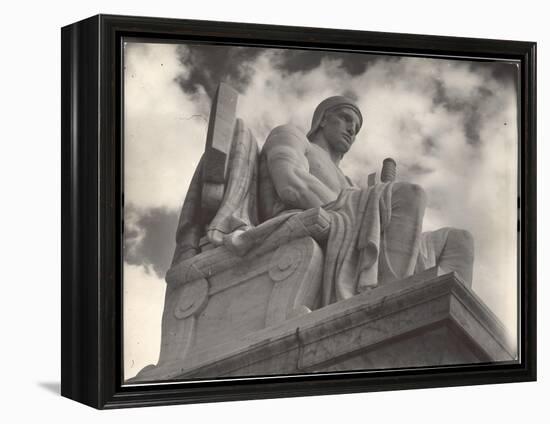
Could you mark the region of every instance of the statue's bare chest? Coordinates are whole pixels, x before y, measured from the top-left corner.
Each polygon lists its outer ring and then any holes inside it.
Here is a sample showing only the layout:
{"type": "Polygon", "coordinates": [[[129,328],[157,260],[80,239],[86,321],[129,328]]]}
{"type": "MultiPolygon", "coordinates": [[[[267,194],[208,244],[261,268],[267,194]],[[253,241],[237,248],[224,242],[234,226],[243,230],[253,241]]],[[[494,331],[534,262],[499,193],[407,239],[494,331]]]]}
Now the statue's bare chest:
{"type": "Polygon", "coordinates": [[[350,187],[350,185],[343,173],[332,161],[328,153],[315,145],[311,145],[306,154],[309,166],[309,172],[333,190],[338,192],[345,188],[350,187]]]}

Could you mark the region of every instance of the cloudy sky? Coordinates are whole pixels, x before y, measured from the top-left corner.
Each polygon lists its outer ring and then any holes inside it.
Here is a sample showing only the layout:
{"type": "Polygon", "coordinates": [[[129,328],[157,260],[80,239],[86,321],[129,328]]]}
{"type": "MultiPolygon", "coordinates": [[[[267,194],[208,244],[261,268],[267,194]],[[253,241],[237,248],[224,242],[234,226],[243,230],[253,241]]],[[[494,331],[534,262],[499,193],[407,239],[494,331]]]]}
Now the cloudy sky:
{"type": "Polygon", "coordinates": [[[240,92],[237,114],[243,118],[261,145],[273,126],[291,122],[307,131],[315,107],[323,98],[342,93],[356,99],[364,115],[364,124],[352,148],[341,164],[344,171],[357,185],[366,185],[368,173],[379,171],[384,157],[392,157],[398,162],[398,179],[423,185],[428,195],[428,207],[424,223],[424,231],[449,226],[467,229],[475,236],[476,250],[473,288],[510,330],[515,332],[517,299],[516,294],[517,103],[517,65],[512,63],[481,62],[328,52],[205,45],[152,44],[129,42],[124,47],[125,211],[124,289],[125,378],[133,377],[144,365],[157,362],[160,342],[160,322],[164,298],[164,276],[171,260],[179,211],[195,168],[204,148],[211,99],[219,82],[224,80],[240,92]]]}

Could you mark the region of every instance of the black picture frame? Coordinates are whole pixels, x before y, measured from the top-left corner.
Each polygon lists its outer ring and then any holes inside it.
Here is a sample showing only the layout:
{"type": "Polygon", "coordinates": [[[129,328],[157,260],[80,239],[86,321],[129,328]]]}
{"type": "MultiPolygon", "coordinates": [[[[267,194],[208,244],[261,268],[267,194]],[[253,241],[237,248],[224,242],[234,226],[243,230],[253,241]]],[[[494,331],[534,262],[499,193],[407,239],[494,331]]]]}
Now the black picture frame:
{"type": "Polygon", "coordinates": [[[98,15],[62,28],[61,152],[62,156],[62,235],[62,364],[61,395],[99,409],[313,395],[529,381],[536,379],[536,42],[479,39],[217,22],[103,15],[98,15]],[[266,379],[252,378],[132,385],[123,385],[121,375],[122,247],[123,213],[121,119],[121,46],[123,37],[210,42],[227,44],[379,52],[430,57],[494,58],[516,60],[520,63],[520,107],[518,228],[520,232],[519,265],[518,363],[454,366],[430,369],[406,369],[384,372],[283,376],[266,379]]]}

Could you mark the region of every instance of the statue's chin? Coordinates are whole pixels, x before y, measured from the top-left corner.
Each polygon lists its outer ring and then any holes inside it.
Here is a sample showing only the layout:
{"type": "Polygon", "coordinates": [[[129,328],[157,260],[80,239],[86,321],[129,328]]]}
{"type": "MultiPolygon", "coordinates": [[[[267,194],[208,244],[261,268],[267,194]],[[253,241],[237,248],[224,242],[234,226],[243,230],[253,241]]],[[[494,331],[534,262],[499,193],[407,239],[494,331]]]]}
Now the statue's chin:
{"type": "Polygon", "coordinates": [[[350,144],[343,140],[336,144],[336,150],[340,153],[347,153],[349,150],[351,146],[350,144]]]}

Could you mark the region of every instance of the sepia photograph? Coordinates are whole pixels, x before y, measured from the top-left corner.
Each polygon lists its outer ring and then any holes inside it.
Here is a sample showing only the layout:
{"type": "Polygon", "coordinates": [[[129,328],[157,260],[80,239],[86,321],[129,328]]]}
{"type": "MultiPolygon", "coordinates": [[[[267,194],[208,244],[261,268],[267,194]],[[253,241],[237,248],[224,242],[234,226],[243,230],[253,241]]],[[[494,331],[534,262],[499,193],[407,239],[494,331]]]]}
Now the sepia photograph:
{"type": "Polygon", "coordinates": [[[355,372],[518,362],[519,262],[518,216],[520,67],[512,60],[388,54],[315,49],[280,48],[151,40],[125,37],[122,48],[123,216],[122,360],[124,384],[355,372]]]}

